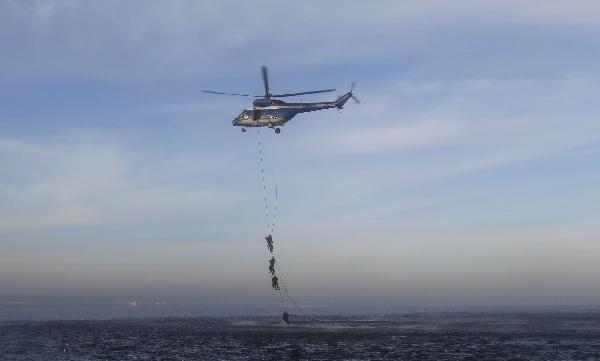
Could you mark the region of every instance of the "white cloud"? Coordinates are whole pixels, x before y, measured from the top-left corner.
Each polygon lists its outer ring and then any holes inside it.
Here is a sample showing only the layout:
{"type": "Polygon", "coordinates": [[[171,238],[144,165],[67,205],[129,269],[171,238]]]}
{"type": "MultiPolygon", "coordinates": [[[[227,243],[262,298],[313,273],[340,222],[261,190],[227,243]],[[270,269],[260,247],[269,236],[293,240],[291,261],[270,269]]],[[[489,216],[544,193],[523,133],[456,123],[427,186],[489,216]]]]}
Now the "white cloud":
{"type": "Polygon", "coordinates": [[[418,119],[409,123],[404,122],[394,125],[376,126],[360,129],[344,130],[331,134],[319,134],[307,141],[310,147],[325,151],[345,153],[382,152],[400,150],[431,148],[449,144],[456,138],[461,131],[458,123],[445,119],[418,119]]]}
{"type": "MultiPolygon", "coordinates": [[[[17,81],[20,94],[10,112],[35,119],[26,126],[11,119],[0,119],[8,133],[0,140],[0,231],[6,246],[2,249],[3,280],[11,280],[16,289],[38,289],[47,280],[52,286],[100,283],[126,289],[144,279],[144,286],[261,283],[262,261],[262,200],[256,168],[255,139],[240,137],[233,141],[215,129],[223,130],[223,124],[197,121],[222,117],[236,100],[199,98],[193,92],[213,84],[215,78],[237,81],[242,73],[258,82],[255,66],[266,62],[283,71],[323,65],[310,76],[349,77],[357,64],[359,107],[350,106],[335,122],[328,122],[335,112],[321,112],[309,117],[321,119],[303,127],[300,119],[280,136],[288,141],[280,180],[282,247],[296,276],[313,260],[315,271],[320,261],[332,266],[321,278],[326,286],[338,277],[362,276],[365,284],[389,274],[388,287],[399,280],[408,283],[415,272],[439,286],[434,277],[454,272],[456,281],[486,270],[484,261],[474,269],[460,267],[483,255],[498,262],[535,237],[546,239],[538,220],[555,220],[559,228],[562,216],[587,211],[584,203],[589,191],[570,201],[530,205],[522,183],[519,214],[487,188],[493,181],[444,188],[449,178],[539,157],[554,156],[586,144],[599,144],[597,67],[585,51],[592,49],[600,12],[596,2],[518,2],[428,1],[348,4],[347,2],[2,2],[0,5],[1,80],[17,81]],[[125,119],[136,149],[117,137],[67,133],[57,142],[36,128],[35,122],[48,123],[47,113],[31,113],[21,107],[50,77],[66,104],[93,105],[85,110],[94,113],[95,94],[105,95],[113,89],[99,88],[93,79],[129,85],[136,96],[115,102],[110,114],[125,119]],[[510,243],[496,234],[497,228],[467,240],[442,233],[451,229],[472,235],[477,227],[468,223],[498,218],[518,233],[523,222],[537,229],[526,237],[511,236],[510,243]],[[480,247],[449,262],[445,257],[458,247],[467,248],[482,239],[482,244],[497,246],[503,253],[480,247]],[[138,84],[159,79],[176,91],[165,95],[138,84]],[[431,217],[446,214],[448,219],[437,219],[437,237],[408,237],[431,229],[431,217]],[[482,200],[497,202],[496,209],[478,213],[482,207],[452,207],[482,200]],[[356,273],[346,265],[372,266],[372,259],[383,257],[379,269],[356,273]],[[149,126],[145,119],[155,116],[172,122],[168,127],[149,126]],[[534,214],[549,204],[544,217],[536,218],[534,214]],[[574,211],[558,209],[558,204],[569,203],[574,211]],[[219,279],[208,277],[218,268],[219,279]],[[86,248],[72,248],[80,240],[86,248]],[[18,134],[33,134],[34,141],[18,134]],[[432,251],[430,262],[421,262],[432,251]]],[[[51,109],[54,139],[66,128],[80,127],[60,109],[51,109]]],[[[582,234],[568,230],[552,242],[573,239],[580,246],[591,242],[595,229],[590,226],[582,234]]],[[[546,161],[542,177],[564,177],[577,185],[577,175],[566,175],[546,161]]],[[[518,183],[522,170],[498,171],[501,179],[518,183]]],[[[597,247],[582,247],[591,259],[584,259],[593,271],[591,258],[597,255],[597,247]]],[[[528,245],[529,255],[535,255],[535,246],[528,245]]]]}
{"type": "Polygon", "coordinates": [[[8,71],[4,76],[34,77],[81,76],[117,82],[135,82],[169,78],[183,78],[193,75],[209,76],[217,64],[234,72],[251,64],[257,65],[276,56],[279,68],[293,68],[315,64],[330,64],[348,58],[370,59],[392,54],[401,55],[408,49],[419,48],[432,41],[430,31],[458,23],[479,26],[486,23],[561,23],[594,26],[598,23],[598,3],[584,1],[576,2],[545,1],[541,3],[522,3],[510,1],[477,3],[470,1],[451,2],[429,1],[408,4],[392,1],[349,5],[345,2],[317,2],[297,4],[268,1],[247,3],[236,1],[184,1],[131,3],[113,2],[82,3],[72,2],[51,3],[8,1],[0,4],[0,22],[5,30],[0,37],[0,48],[5,55],[0,62],[8,71]]]}
{"type": "MultiPolygon", "coordinates": [[[[51,144],[20,141],[0,141],[0,156],[5,163],[0,181],[0,230],[74,226],[90,224],[121,224],[147,218],[156,219],[165,218],[173,220],[183,212],[195,212],[199,214],[210,209],[214,212],[222,205],[237,199],[228,193],[215,187],[202,186],[203,179],[198,180],[198,186],[180,185],[160,185],[161,172],[160,165],[149,163],[140,164],[135,162],[129,152],[115,141],[105,137],[75,136],[65,136],[64,142],[51,144]]],[[[169,168],[172,173],[177,169],[169,168]]]]}

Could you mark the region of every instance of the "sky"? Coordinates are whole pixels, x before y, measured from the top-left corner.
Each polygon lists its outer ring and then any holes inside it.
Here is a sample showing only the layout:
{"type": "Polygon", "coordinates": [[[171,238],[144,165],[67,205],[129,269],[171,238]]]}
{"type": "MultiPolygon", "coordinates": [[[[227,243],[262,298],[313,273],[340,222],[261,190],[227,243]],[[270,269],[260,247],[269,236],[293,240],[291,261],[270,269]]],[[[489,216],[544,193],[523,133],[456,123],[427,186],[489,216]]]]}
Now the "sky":
{"type": "Polygon", "coordinates": [[[167,300],[193,299],[206,309],[228,303],[232,310],[258,304],[276,308],[280,301],[270,288],[265,243],[265,217],[256,128],[243,134],[230,123],[249,103],[247,98],[204,94],[201,89],[261,94],[260,65],[268,65],[273,93],[335,88],[338,92],[302,97],[301,101],[325,101],[347,91],[354,80],[360,105],[349,102],[341,113],[331,110],[298,115],[276,136],[268,129],[261,130],[269,199],[278,183],[277,228],[274,235],[278,261],[291,294],[305,307],[370,307],[474,305],[563,305],[600,304],[600,101],[600,4],[593,1],[381,1],[361,3],[336,2],[226,1],[65,2],[8,0],[0,3],[0,212],[0,301],[19,302],[40,296],[167,300]]]}

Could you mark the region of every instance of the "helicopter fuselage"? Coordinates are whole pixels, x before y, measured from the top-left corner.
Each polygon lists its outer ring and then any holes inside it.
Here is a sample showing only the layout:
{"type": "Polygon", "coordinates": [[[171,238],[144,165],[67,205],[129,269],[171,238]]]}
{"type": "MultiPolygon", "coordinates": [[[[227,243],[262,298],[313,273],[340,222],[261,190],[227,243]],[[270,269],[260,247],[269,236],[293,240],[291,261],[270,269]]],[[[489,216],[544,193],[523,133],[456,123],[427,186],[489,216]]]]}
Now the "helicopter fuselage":
{"type": "Polygon", "coordinates": [[[244,109],[241,114],[232,121],[233,126],[248,127],[277,127],[282,126],[298,114],[301,113],[334,108],[341,109],[348,99],[352,97],[352,93],[348,92],[334,101],[330,102],[298,103],[287,103],[283,101],[274,99],[267,99],[261,104],[270,104],[266,106],[258,106],[261,102],[254,101],[255,107],[248,109],[244,109]]]}

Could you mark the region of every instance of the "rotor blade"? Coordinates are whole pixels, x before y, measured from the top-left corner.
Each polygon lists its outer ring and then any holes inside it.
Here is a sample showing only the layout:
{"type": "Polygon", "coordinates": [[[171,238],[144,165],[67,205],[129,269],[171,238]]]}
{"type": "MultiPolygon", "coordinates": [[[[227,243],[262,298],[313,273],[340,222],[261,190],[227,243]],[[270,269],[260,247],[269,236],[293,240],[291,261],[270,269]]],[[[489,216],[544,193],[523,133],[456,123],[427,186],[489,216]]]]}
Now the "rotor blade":
{"type": "Polygon", "coordinates": [[[351,96],[351,97],[355,102],[356,104],[360,104],[360,100],[356,97],[355,96],[351,96]]]}
{"type": "Polygon", "coordinates": [[[202,90],[202,92],[214,94],[227,95],[244,96],[253,96],[249,94],[229,93],[221,92],[205,90],[202,90]]]}
{"type": "Polygon", "coordinates": [[[329,89],[325,90],[311,91],[295,93],[279,94],[271,95],[271,97],[287,97],[300,95],[311,94],[322,93],[327,92],[331,92],[337,90],[335,89],[329,89]]]}
{"type": "Polygon", "coordinates": [[[269,97],[269,84],[268,79],[267,68],[266,66],[262,66],[262,73],[263,81],[265,89],[265,97],[269,97]]]}
{"type": "Polygon", "coordinates": [[[352,81],[350,89],[351,94],[352,93],[356,85],[356,81],[352,81]]]}

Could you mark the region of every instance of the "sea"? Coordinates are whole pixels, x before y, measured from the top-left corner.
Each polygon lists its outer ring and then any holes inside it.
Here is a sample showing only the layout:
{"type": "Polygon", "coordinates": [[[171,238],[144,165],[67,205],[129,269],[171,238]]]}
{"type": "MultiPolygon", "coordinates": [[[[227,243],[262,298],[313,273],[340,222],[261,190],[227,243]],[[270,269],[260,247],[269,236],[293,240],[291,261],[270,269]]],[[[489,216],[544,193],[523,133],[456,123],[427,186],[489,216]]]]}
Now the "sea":
{"type": "Polygon", "coordinates": [[[279,360],[389,360],[442,361],[471,360],[475,361],[532,360],[543,361],[600,360],[600,312],[530,311],[509,312],[467,311],[456,312],[440,311],[432,312],[421,311],[401,313],[353,315],[292,315],[290,324],[285,324],[279,316],[147,317],[89,319],[51,319],[25,320],[14,317],[0,321],[0,360],[279,360]]]}

